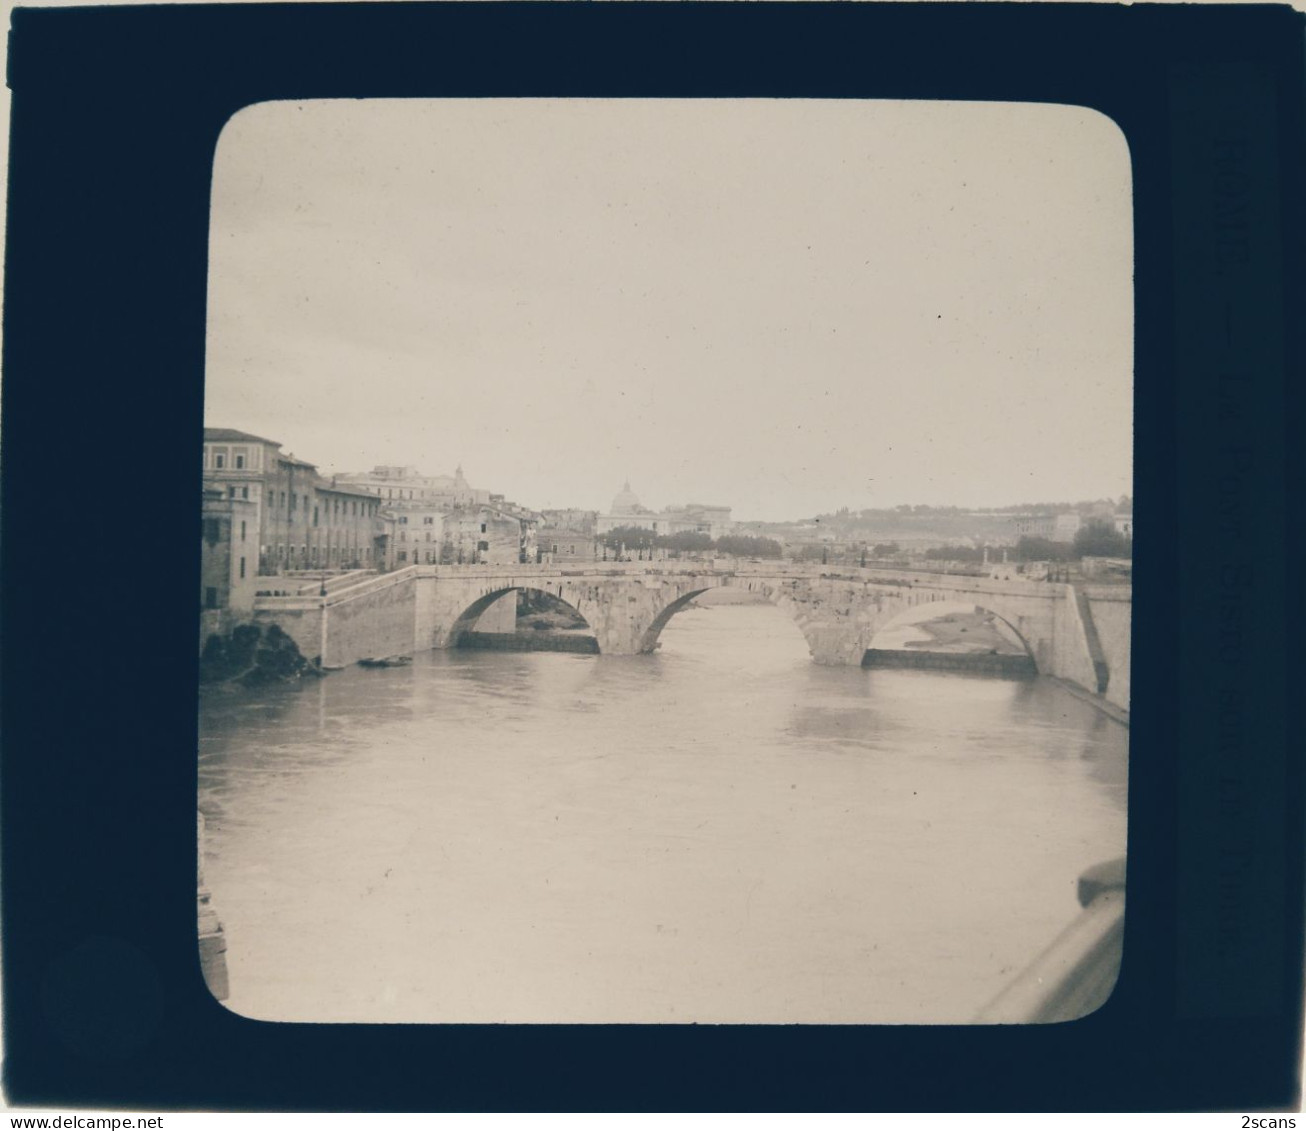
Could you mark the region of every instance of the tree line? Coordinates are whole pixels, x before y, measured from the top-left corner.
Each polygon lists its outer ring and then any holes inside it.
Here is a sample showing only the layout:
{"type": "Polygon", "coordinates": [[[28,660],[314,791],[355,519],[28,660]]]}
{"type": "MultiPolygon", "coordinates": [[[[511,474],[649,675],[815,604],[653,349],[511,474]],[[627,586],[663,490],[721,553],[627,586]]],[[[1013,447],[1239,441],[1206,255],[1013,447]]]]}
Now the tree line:
{"type": "MultiPolygon", "coordinates": [[[[1132,558],[1132,540],[1116,530],[1113,523],[1103,519],[1090,519],[1081,526],[1070,543],[1053,541],[1042,537],[1022,536],[1009,552],[1012,559],[1022,562],[1061,562],[1081,559],[1086,556],[1128,559],[1132,558]]],[[[923,556],[930,560],[982,562],[985,549],[971,545],[951,545],[927,550],[923,556]]]]}

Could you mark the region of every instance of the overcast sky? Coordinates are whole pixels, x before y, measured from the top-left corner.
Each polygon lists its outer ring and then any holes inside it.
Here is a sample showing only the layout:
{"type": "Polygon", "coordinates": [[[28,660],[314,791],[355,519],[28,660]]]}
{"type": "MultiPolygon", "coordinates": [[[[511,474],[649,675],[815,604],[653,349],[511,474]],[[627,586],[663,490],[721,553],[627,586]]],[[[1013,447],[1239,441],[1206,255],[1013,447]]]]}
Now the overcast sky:
{"type": "Polygon", "coordinates": [[[1132,247],[1128,151],[1119,129],[1097,113],[1069,106],[835,101],[390,100],[259,104],[234,116],[219,141],[213,184],[206,423],[263,434],[330,473],[393,462],[447,475],[461,462],[470,481],[531,506],[606,509],[625,478],[648,507],[694,501],[732,505],[736,519],[782,520],[831,510],[917,503],[972,506],[1130,494],[1132,467],[1132,247]]]}

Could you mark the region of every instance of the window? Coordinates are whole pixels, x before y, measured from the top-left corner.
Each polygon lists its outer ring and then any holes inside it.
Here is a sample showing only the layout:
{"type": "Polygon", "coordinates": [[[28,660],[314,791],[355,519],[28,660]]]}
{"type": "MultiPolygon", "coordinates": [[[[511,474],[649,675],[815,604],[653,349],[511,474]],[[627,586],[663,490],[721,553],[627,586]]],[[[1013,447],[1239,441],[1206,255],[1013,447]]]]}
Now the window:
{"type": "Polygon", "coordinates": [[[244,470],[247,462],[246,455],[246,450],[241,448],[233,449],[234,468],[244,470]]]}
{"type": "Polygon", "coordinates": [[[246,486],[241,488],[241,498],[248,500],[250,496],[248,486],[246,486]]]}
{"type": "Polygon", "coordinates": [[[314,505],[313,512],[313,525],[316,526],[319,524],[319,507],[314,505]]]}
{"type": "Polygon", "coordinates": [[[239,560],[239,577],[243,579],[246,577],[246,559],[242,556],[239,560]]]}
{"type": "Polygon", "coordinates": [[[214,519],[205,519],[203,522],[203,538],[212,546],[220,539],[220,526],[218,520],[214,519]]]}
{"type": "Polygon", "coordinates": [[[283,491],[279,493],[280,498],[279,501],[279,505],[284,506],[286,503],[286,493],[283,491]]]}
{"type": "Polygon", "coordinates": [[[229,498],[235,499],[236,495],[236,488],[233,484],[233,486],[229,486],[229,498]]]}
{"type": "Polygon", "coordinates": [[[246,540],[246,527],[247,525],[245,521],[242,520],[240,530],[241,528],[241,533],[240,537],[242,542],[246,540]]]}
{"type": "Polygon", "coordinates": [[[407,559],[407,552],[402,550],[398,552],[397,559],[401,562],[405,562],[407,559]]]}
{"type": "Polygon", "coordinates": [[[214,587],[206,587],[205,592],[205,608],[210,609],[214,609],[218,608],[218,590],[214,587]]]}
{"type": "Polygon", "coordinates": [[[407,516],[401,516],[398,521],[400,525],[405,525],[409,522],[407,516]]]}
{"type": "Polygon", "coordinates": [[[480,533],[487,533],[487,523],[481,523],[480,528],[480,533]]]}
{"type": "Polygon", "coordinates": [[[297,508],[297,502],[298,498],[297,494],[292,492],[290,496],[290,508],[293,513],[297,508]]]}
{"type": "Polygon", "coordinates": [[[215,469],[221,469],[225,468],[227,455],[226,448],[215,449],[213,459],[215,460],[213,465],[215,469]]]}
{"type": "Polygon", "coordinates": [[[425,541],[429,543],[432,541],[432,532],[428,530],[425,534],[425,541]]]}
{"type": "Polygon", "coordinates": [[[425,516],[423,521],[425,525],[433,525],[433,516],[425,516]]]}

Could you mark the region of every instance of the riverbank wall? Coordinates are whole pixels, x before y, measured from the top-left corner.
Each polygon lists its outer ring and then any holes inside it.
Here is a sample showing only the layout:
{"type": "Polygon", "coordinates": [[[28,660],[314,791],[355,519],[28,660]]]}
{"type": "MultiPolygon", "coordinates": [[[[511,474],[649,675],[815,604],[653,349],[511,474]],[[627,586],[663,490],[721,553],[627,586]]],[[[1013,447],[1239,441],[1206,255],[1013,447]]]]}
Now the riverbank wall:
{"type": "Polygon", "coordinates": [[[599,654],[598,642],[593,636],[577,634],[556,634],[531,632],[515,633],[504,633],[472,631],[463,633],[459,638],[458,647],[485,650],[523,652],[538,651],[599,654]]]}
{"type": "Polygon", "coordinates": [[[862,668],[915,669],[970,672],[1012,679],[1032,679],[1038,674],[1033,658],[1026,654],[938,652],[902,649],[867,649],[862,662],[862,668]]]}

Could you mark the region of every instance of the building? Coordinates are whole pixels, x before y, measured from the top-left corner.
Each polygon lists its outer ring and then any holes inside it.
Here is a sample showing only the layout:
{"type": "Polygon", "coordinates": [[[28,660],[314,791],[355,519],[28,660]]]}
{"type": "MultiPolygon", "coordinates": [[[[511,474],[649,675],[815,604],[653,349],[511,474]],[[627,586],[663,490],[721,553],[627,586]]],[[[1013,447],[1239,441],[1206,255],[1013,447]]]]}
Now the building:
{"type": "Polygon", "coordinates": [[[456,506],[468,506],[492,502],[491,494],[488,490],[470,487],[460,465],[453,476],[423,476],[413,466],[376,466],[369,472],[341,474],[335,477],[337,483],[364,491],[394,506],[429,506],[446,509],[456,506]]]}
{"type": "Polygon", "coordinates": [[[596,516],[596,533],[600,536],[617,529],[628,528],[649,530],[658,535],[671,535],[683,533],[702,533],[715,540],[731,532],[733,525],[730,518],[731,507],[693,503],[677,507],[666,507],[660,512],[653,511],[641,504],[627,481],[615,497],[608,513],[596,516]]]}
{"type": "Polygon", "coordinates": [[[369,494],[382,501],[383,511],[391,523],[393,534],[388,550],[387,567],[402,567],[415,564],[509,563],[535,559],[539,515],[483,488],[471,487],[460,465],[452,476],[425,476],[410,466],[380,465],[365,473],[349,473],[336,476],[334,482],[369,494]]]}
{"type": "Polygon", "coordinates": [[[385,560],[387,532],[378,500],[370,493],[325,479],[313,464],[281,451],[279,442],[227,428],[205,428],[202,472],[204,487],[253,507],[244,520],[257,528],[257,573],[266,576],[293,570],[333,570],[379,568],[385,560]]]}
{"type": "Polygon", "coordinates": [[[246,612],[252,610],[257,587],[255,562],[258,534],[255,504],[250,500],[231,496],[217,487],[205,487],[202,494],[200,605],[206,611],[227,610],[246,612]]]}
{"type": "MultiPolygon", "coordinates": [[[[509,564],[536,561],[538,514],[509,503],[487,504],[457,506],[444,513],[439,561],[447,563],[492,564],[509,564]]],[[[403,559],[399,557],[397,564],[403,565],[403,559]]]]}
{"type": "Polygon", "coordinates": [[[546,508],[540,512],[541,530],[546,528],[557,531],[570,531],[593,536],[596,532],[597,512],[575,508],[555,509],[546,508]]]}
{"type": "Polygon", "coordinates": [[[441,547],[444,540],[446,508],[423,502],[419,504],[405,504],[384,508],[393,523],[393,566],[405,566],[415,564],[440,564],[441,547]]]}
{"type": "Polygon", "coordinates": [[[734,528],[731,518],[731,508],[727,506],[693,503],[689,503],[679,507],[666,507],[662,514],[671,534],[686,532],[706,534],[714,540],[730,534],[734,528]]]}
{"type": "Polygon", "coordinates": [[[596,515],[596,534],[602,535],[621,528],[629,528],[657,530],[655,512],[643,506],[626,481],[621,489],[614,498],[607,514],[596,515]]]}
{"type": "Polygon", "coordinates": [[[598,512],[570,509],[547,509],[541,512],[541,519],[537,534],[538,559],[544,562],[591,561],[598,560],[601,555],[600,544],[596,533],[598,512]]]}
{"type": "Polygon", "coordinates": [[[202,490],[201,513],[200,614],[200,641],[202,646],[213,634],[225,635],[253,609],[257,586],[255,559],[258,535],[254,504],[249,500],[232,496],[218,487],[207,487],[202,490]]]}
{"type": "Polygon", "coordinates": [[[1059,514],[1055,517],[1053,532],[1050,539],[1059,543],[1072,543],[1082,524],[1082,518],[1078,513],[1073,511],[1059,514]]]}
{"type": "Polygon", "coordinates": [[[1012,516],[1017,538],[1026,537],[1053,540],[1057,530],[1057,516],[1052,514],[1024,514],[1012,516]]]}

